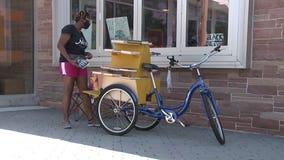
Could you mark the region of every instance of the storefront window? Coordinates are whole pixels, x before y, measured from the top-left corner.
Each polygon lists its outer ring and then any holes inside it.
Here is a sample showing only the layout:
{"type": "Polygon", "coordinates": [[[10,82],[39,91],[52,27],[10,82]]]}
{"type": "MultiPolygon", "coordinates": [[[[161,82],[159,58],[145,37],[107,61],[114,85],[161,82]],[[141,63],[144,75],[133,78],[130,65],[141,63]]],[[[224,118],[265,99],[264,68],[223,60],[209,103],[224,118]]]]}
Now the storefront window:
{"type": "Polygon", "coordinates": [[[30,94],[34,93],[34,11],[34,0],[27,0],[23,1],[13,0],[0,0],[0,66],[0,95],[23,94],[30,94]]]}
{"type": "Polygon", "coordinates": [[[106,31],[104,34],[104,48],[112,48],[111,41],[111,40],[116,39],[125,40],[129,40],[133,39],[133,13],[134,15],[133,6],[133,0],[107,0],[106,2],[105,0],[104,11],[104,20],[105,24],[104,29],[106,31]]]}
{"type": "MultiPolygon", "coordinates": [[[[245,0],[98,0],[62,0],[58,1],[54,0],[55,4],[54,17],[54,38],[57,40],[60,34],[60,30],[72,16],[61,10],[66,6],[71,6],[72,14],[82,9],[87,9],[94,12],[92,14],[93,25],[92,30],[85,35],[89,36],[89,43],[92,44],[89,50],[100,57],[93,60],[95,65],[99,66],[102,64],[106,64],[109,59],[109,54],[105,54],[104,48],[112,48],[111,40],[114,39],[128,40],[129,39],[147,41],[152,42],[151,51],[163,53],[158,57],[153,57],[152,61],[162,66],[168,65],[164,58],[168,55],[176,55],[183,56],[182,58],[185,63],[191,63],[197,60],[199,56],[211,50],[213,46],[222,45],[224,50],[219,54],[213,57],[206,67],[237,68],[245,68],[247,64],[246,60],[247,48],[247,42],[250,32],[248,25],[251,23],[250,14],[251,1],[245,0]]],[[[59,53],[55,53],[57,54],[53,60],[54,64],[57,65],[56,56],[58,57],[59,53]]],[[[53,43],[53,49],[57,52],[56,43],[53,43]]]]}
{"type": "Polygon", "coordinates": [[[143,12],[142,33],[142,40],[144,40],[152,42],[153,46],[151,47],[155,48],[170,47],[175,47],[176,45],[176,33],[177,27],[176,29],[177,21],[177,1],[175,0],[144,0],[143,7],[143,12]]]}
{"type": "Polygon", "coordinates": [[[227,45],[228,35],[228,0],[187,0],[187,16],[186,20],[187,24],[186,39],[186,46],[208,46],[227,45]]]}
{"type": "Polygon", "coordinates": [[[97,10],[96,5],[96,0],[72,0],[71,5],[71,23],[75,23],[75,19],[74,17],[78,11],[79,12],[81,10],[86,10],[90,15],[91,26],[87,29],[83,29],[82,31],[88,43],[88,49],[96,49],[96,11],[97,10]]]}

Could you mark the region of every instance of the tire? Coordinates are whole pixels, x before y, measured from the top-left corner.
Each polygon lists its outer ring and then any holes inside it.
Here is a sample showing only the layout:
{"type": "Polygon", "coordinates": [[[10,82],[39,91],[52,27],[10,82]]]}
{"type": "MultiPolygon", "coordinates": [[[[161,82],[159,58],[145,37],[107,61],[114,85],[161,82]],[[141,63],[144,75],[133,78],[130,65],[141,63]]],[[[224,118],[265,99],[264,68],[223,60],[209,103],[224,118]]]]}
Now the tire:
{"type": "Polygon", "coordinates": [[[202,93],[202,98],[207,116],[209,120],[210,125],[218,141],[221,145],[225,144],[225,138],[222,125],[219,117],[217,113],[212,98],[213,98],[210,93],[202,93]]]}
{"type": "Polygon", "coordinates": [[[137,109],[136,100],[132,93],[132,91],[127,87],[123,85],[117,84],[113,85],[111,85],[105,88],[101,94],[100,98],[98,102],[97,110],[97,114],[99,122],[104,130],[108,133],[112,135],[115,135],[120,136],[125,134],[129,132],[134,126],[137,119],[137,113],[138,113],[137,109]]]}
{"type": "MultiPolygon", "coordinates": [[[[159,118],[155,118],[147,115],[144,113],[142,113],[138,108],[138,116],[137,120],[135,124],[135,129],[145,131],[152,129],[158,125],[160,121],[160,119],[159,118]]],[[[146,105],[148,106],[146,107],[151,107],[151,109],[156,110],[157,107],[154,107],[158,105],[153,105],[153,107],[149,105],[150,106],[146,105]]],[[[142,107],[144,106],[139,106],[142,107]]]]}

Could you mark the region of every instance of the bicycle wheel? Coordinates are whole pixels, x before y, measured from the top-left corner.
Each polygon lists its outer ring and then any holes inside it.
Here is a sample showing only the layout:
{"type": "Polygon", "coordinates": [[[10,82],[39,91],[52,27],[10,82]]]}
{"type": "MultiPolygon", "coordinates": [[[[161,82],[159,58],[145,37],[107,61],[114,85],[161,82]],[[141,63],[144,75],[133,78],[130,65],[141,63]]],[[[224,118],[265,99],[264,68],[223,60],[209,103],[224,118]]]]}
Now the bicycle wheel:
{"type": "Polygon", "coordinates": [[[213,98],[210,93],[202,93],[202,98],[207,115],[212,129],[219,143],[222,145],[225,143],[225,138],[222,125],[219,117],[215,109],[215,107],[212,98],[213,98]]]}
{"type": "Polygon", "coordinates": [[[115,84],[107,87],[104,89],[99,100],[97,108],[97,113],[98,119],[103,129],[108,133],[112,135],[123,135],[127,133],[133,128],[135,123],[137,119],[137,108],[136,103],[134,99],[133,94],[131,94],[131,90],[124,86],[119,84],[115,84]]]}
{"type": "MultiPolygon", "coordinates": [[[[139,108],[142,107],[144,106],[140,106],[140,107],[138,107],[138,117],[136,122],[135,124],[135,128],[138,130],[146,131],[152,129],[158,125],[160,121],[160,119],[152,117],[142,112],[140,108],[139,110],[139,108]]],[[[150,109],[154,111],[157,109],[157,105],[151,104],[147,104],[148,109],[150,109]]]]}

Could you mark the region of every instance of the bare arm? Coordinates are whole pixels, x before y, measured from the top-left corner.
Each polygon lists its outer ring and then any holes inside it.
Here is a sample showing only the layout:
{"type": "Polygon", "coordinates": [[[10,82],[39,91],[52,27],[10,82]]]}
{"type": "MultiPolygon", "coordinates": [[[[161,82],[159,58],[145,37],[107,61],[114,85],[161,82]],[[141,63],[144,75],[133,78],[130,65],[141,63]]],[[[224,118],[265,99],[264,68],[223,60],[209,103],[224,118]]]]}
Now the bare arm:
{"type": "Polygon", "coordinates": [[[86,58],[89,59],[93,58],[93,55],[89,52],[85,52],[86,54],[86,58]]]}
{"type": "Polygon", "coordinates": [[[71,37],[69,34],[63,33],[62,33],[57,44],[57,48],[58,48],[62,56],[64,56],[68,62],[76,66],[78,66],[78,65],[75,61],[71,60],[70,56],[68,55],[66,50],[64,46],[65,46],[68,41],[71,37]]]}

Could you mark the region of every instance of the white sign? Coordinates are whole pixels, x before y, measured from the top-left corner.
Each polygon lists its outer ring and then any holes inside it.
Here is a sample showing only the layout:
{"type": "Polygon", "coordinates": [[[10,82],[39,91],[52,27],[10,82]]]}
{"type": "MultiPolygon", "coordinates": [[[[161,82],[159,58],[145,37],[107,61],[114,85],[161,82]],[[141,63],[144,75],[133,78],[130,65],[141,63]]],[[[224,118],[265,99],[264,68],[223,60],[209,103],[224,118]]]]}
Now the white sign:
{"type": "Polygon", "coordinates": [[[224,41],[224,34],[222,33],[214,33],[212,34],[207,34],[207,45],[210,46],[215,46],[222,45],[224,41]]]}

